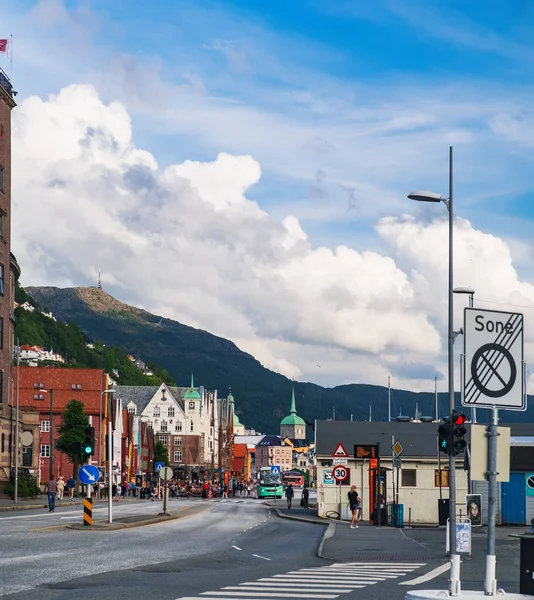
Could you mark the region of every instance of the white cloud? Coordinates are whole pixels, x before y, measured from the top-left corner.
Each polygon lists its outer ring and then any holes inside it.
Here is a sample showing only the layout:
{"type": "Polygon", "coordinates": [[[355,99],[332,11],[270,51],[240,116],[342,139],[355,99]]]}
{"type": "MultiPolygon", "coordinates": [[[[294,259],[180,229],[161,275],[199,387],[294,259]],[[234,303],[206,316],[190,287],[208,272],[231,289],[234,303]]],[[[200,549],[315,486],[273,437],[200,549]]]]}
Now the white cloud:
{"type": "MultiPolygon", "coordinates": [[[[279,222],[246,197],[249,190],[260,178],[262,168],[251,156],[234,156],[222,153],[212,162],[189,161],[160,170],[151,154],[134,146],[130,119],[123,105],[116,103],[104,104],[90,85],[73,85],[45,101],[29,97],[13,114],[14,249],[22,266],[24,284],[71,285],[93,284],[97,268],[102,266],[104,286],[124,300],[234,340],[269,367],[288,374],[333,384],[348,381],[383,383],[390,370],[397,375],[397,385],[409,388],[428,387],[430,377],[442,370],[446,307],[447,221],[440,218],[425,224],[412,217],[385,217],[377,223],[376,232],[390,249],[390,256],[368,251],[360,253],[346,246],[313,247],[297,218],[291,214],[279,222]],[[42,138],[55,141],[47,147],[42,138]]],[[[455,226],[456,244],[455,273],[457,284],[475,286],[477,299],[525,304],[534,302],[534,286],[518,279],[508,247],[500,238],[475,230],[466,220],[458,219],[455,226]]],[[[534,344],[533,330],[529,328],[529,343],[534,344]]]]}

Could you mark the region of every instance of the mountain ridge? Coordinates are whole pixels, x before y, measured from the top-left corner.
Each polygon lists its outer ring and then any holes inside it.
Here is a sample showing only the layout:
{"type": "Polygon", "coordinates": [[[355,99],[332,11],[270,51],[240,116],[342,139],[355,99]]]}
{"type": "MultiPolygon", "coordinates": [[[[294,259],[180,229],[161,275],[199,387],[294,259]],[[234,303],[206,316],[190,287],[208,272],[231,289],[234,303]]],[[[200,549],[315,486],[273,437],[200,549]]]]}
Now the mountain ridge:
{"type": "MultiPolygon", "coordinates": [[[[294,385],[298,413],[310,423],[317,419],[329,418],[367,420],[371,406],[374,420],[386,420],[388,411],[386,387],[367,384],[350,384],[326,388],[310,382],[295,382],[265,367],[251,355],[240,350],[233,342],[210,333],[123,303],[100,288],[65,288],[28,286],[27,291],[35,300],[52,312],[56,317],[69,323],[74,322],[88,337],[106,344],[115,345],[143,360],[163,367],[179,385],[188,385],[193,372],[196,383],[211,389],[217,389],[220,395],[226,395],[230,387],[236,400],[236,411],[242,423],[251,428],[266,432],[278,432],[280,420],[289,412],[292,389],[294,385]]],[[[434,415],[434,393],[392,389],[393,403],[392,414],[398,415],[402,406],[404,414],[413,415],[417,404],[421,415],[434,415]]],[[[444,392],[438,395],[441,416],[448,411],[448,395],[444,392]]],[[[525,413],[507,420],[528,420],[525,413]]]]}

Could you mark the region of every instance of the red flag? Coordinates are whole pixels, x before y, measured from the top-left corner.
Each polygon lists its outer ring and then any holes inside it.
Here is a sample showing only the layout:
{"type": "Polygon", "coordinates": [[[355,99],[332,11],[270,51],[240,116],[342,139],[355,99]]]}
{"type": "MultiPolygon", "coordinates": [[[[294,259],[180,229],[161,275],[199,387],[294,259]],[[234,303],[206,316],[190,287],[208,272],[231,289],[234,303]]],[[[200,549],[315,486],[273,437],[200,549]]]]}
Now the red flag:
{"type": "Polygon", "coordinates": [[[0,39],[0,53],[7,53],[8,41],[8,39],[0,39]]]}

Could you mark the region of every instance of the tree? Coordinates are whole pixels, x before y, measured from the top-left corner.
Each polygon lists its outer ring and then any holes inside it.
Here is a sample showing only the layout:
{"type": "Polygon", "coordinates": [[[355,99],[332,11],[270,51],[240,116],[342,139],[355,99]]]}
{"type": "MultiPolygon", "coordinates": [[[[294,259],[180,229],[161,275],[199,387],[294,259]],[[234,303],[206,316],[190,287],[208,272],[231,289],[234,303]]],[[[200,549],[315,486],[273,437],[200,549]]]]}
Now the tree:
{"type": "Polygon", "coordinates": [[[73,466],[73,472],[76,479],[78,468],[82,460],[81,451],[81,446],[85,436],[86,427],[88,426],[88,418],[85,412],[83,403],[74,399],[67,404],[65,412],[62,417],[62,422],[58,429],[58,437],[55,443],[55,448],[66,455],[69,461],[73,466]]]}
{"type": "Polygon", "coordinates": [[[163,462],[168,466],[169,458],[168,449],[162,442],[158,441],[154,447],[154,462],[163,462]]]}

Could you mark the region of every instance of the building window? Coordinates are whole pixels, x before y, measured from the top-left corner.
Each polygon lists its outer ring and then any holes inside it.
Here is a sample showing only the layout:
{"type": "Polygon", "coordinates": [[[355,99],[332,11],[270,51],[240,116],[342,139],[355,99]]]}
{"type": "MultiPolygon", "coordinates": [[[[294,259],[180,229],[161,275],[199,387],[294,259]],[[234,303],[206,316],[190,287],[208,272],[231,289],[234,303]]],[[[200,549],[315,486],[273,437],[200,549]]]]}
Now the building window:
{"type": "Polygon", "coordinates": [[[210,439],[209,443],[209,447],[211,451],[213,448],[213,443],[210,439]]]}
{"type": "Polygon", "coordinates": [[[43,432],[49,432],[50,430],[50,421],[48,420],[42,420],[41,422],[40,431],[43,432]]]}
{"type": "Polygon", "coordinates": [[[5,169],[3,165],[0,165],[0,190],[3,194],[5,191],[5,169]]]}
{"type": "Polygon", "coordinates": [[[146,422],[148,427],[153,427],[153,421],[151,420],[149,420],[146,422]]]}
{"type": "Polygon", "coordinates": [[[175,431],[177,432],[181,432],[182,430],[182,423],[181,421],[177,421],[175,425],[175,431]]]}
{"type": "Polygon", "coordinates": [[[5,212],[1,210],[0,211],[0,238],[4,240],[5,240],[5,234],[7,226],[6,219],[7,221],[7,216],[5,212]]]}
{"type": "Polygon", "coordinates": [[[34,400],[44,400],[44,394],[42,394],[36,393],[38,394],[34,394],[33,397],[34,400]]]}
{"type": "Polygon", "coordinates": [[[435,470],[435,487],[440,487],[440,473],[441,475],[441,487],[449,487],[449,474],[448,470],[435,470]]]}
{"type": "Polygon", "coordinates": [[[82,389],[82,385],[80,384],[76,384],[76,388],[77,390],[81,390],[82,389]]]}
{"type": "Polygon", "coordinates": [[[3,317],[0,317],[0,349],[3,349],[4,345],[3,346],[4,332],[4,321],[3,317]]]}
{"type": "Polygon", "coordinates": [[[131,414],[135,414],[136,410],[135,407],[128,407],[128,413],[131,414]]]}
{"type": "Polygon", "coordinates": [[[72,384],[71,387],[71,389],[75,390],[76,388],[76,384],[72,384]]]}
{"type": "Polygon", "coordinates": [[[157,405],[155,405],[153,411],[153,416],[156,417],[160,417],[160,407],[157,405]]]}
{"type": "Polygon", "coordinates": [[[402,472],[402,487],[416,487],[416,475],[417,471],[414,469],[402,469],[401,474],[402,472]]]}
{"type": "Polygon", "coordinates": [[[174,439],[174,445],[177,446],[182,446],[182,438],[180,437],[178,437],[174,439]]]}
{"type": "Polygon", "coordinates": [[[168,440],[167,436],[160,436],[159,439],[160,443],[161,443],[166,446],[168,442],[168,440]]]}
{"type": "Polygon", "coordinates": [[[176,463],[180,463],[182,460],[182,452],[180,451],[174,451],[174,462],[176,463]]]}
{"type": "Polygon", "coordinates": [[[35,382],[33,387],[35,388],[33,389],[38,389],[39,387],[39,383],[35,382]]]}
{"type": "Polygon", "coordinates": [[[45,387],[44,383],[42,382],[39,383],[39,388],[42,389],[46,388],[45,387]]]}
{"type": "Polygon", "coordinates": [[[0,263],[0,295],[3,296],[4,296],[4,265],[0,263]]]}
{"type": "Polygon", "coordinates": [[[1,452],[4,453],[5,451],[5,433],[2,433],[1,438],[1,452]]]}
{"type": "Polygon", "coordinates": [[[175,410],[174,406],[169,406],[168,409],[168,417],[174,417],[175,415],[175,410]]]}
{"type": "Polygon", "coordinates": [[[161,421],[160,430],[166,432],[168,430],[168,426],[167,421],[163,420],[161,421]]]}
{"type": "Polygon", "coordinates": [[[193,421],[191,421],[190,424],[190,431],[193,432],[193,421]]]}
{"type": "Polygon", "coordinates": [[[50,458],[50,445],[41,445],[40,448],[40,456],[43,458],[50,458]]]}

